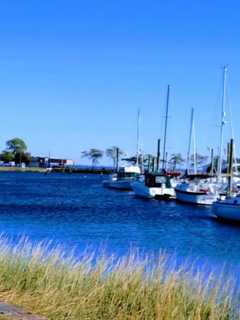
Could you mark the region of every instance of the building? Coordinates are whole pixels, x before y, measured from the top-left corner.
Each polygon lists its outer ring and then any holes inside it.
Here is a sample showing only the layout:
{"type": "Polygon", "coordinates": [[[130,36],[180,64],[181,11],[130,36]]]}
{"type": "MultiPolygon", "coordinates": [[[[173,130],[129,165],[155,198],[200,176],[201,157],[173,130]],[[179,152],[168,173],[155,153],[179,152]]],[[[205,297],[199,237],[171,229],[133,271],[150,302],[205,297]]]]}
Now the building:
{"type": "Polygon", "coordinates": [[[74,161],[70,159],[59,159],[55,158],[41,157],[36,156],[31,158],[31,162],[29,163],[29,167],[38,167],[45,168],[52,167],[50,168],[63,167],[72,166],[74,165],[74,161]]]}

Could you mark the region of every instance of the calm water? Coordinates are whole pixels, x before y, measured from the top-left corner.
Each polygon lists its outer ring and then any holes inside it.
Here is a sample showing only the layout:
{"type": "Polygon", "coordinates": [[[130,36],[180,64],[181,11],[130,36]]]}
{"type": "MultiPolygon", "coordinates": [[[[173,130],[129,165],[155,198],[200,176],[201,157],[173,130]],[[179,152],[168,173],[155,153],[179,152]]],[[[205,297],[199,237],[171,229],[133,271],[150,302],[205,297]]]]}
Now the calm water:
{"type": "Polygon", "coordinates": [[[108,251],[121,255],[127,252],[131,247],[138,248],[143,252],[150,253],[157,253],[162,249],[181,258],[189,257],[193,259],[197,258],[212,266],[221,266],[227,263],[230,268],[238,269],[240,265],[240,227],[218,222],[211,216],[211,212],[208,208],[185,205],[173,202],[147,201],[135,198],[131,192],[123,193],[102,188],[102,180],[107,177],[92,175],[72,175],[56,174],[44,175],[40,174],[0,173],[0,180],[1,189],[0,196],[0,232],[8,235],[15,239],[22,235],[27,236],[33,242],[41,240],[53,239],[68,249],[75,247],[78,253],[88,246],[96,248],[103,245],[108,251]]]}

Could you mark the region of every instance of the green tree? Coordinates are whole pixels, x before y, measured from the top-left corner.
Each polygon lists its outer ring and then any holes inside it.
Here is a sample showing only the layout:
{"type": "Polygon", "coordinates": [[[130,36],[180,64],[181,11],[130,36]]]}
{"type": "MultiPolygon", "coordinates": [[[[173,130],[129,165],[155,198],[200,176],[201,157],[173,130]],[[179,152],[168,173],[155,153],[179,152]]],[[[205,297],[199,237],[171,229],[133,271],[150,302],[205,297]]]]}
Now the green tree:
{"type": "Polygon", "coordinates": [[[5,162],[3,163],[8,163],[14,161],[15,159],[15,158],[14,154],[10,151],[4,150],[1,155],[1,161],[5,162]]]}
{"type": "Polygon", "coordinates": [[[169,161],[172,166],[172,170],[175,171],[177,166],[182,164],[185,161],[182,156],[181,153],[176,153],[172,154],[170,159],[169,161]]]}
{"type": "Polygon", "coordinates": [[[6,142],[7,150],[6,150],[3,152],[6,160],[7,158],[12,159],[9,161],[15,161],[16,164],[24,163],[29,164],[29,163],[31,160],[31,154],[27,152],[27,146],[25,142],[21,139],[16,137],[6,142]]]}
{"type": "MultiPolygon", "coordinates": [[[[196,159],[197,165],[201,165],[205,164],[208,159],[208,156],[205,156],[198,153],[196,153],[196,159]]],[[[193,165],[194,158],[194,155],[191,155],[191,160],[193,165]]]]}
{"type": "Polygon", "coordinates": [[[25,152],[27,150],[27,146],[25,142],[22,139],[18,138],[14,138],[10,140],[9,139],[6,143],[7,147],[7,149],[15,154],[19,152],[25,152]]]}
{"type": "Polygon", "coordinates": [[[117,164],[117,148],[118,150],[118,154],[120,158],[121,156],[125,154],[124,153],[121,149],[116,146],[112,146],[111,148],[106,149],[105,153],[107,157],[110,157],[108,158],[112,159],[113,163],[113,167],[116,168],[117,164]]]}
{"type": "Polygon", "coordinates": [[[102,158],[104,153],[103,151],[98,149],[93,148],[88,151],[83,151],[82,153],[82,157],[88,158],[92,163],[92,167],[93,167],[98,163],[100,158],[102,158]]]}
{"type": "Polygon", "coordinates": [[[30,163],[31,159],[31,154],[27,152],[17,152],[15,155],[14,159],[16,164],[26,163],[24,164],[28,165],[30,163]]]}

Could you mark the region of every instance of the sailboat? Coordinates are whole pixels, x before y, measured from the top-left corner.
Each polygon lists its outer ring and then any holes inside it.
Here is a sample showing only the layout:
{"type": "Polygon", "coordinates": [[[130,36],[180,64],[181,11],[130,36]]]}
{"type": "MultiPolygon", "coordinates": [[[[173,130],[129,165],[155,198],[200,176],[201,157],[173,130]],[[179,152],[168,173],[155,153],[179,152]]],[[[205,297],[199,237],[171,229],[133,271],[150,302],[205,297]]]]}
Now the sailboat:
{"type": "Polygon", "coordinates": [[[157,171],[149,172],[145,173],[141,178],[137,180],[132,183],[132,188],[136,196],[139,197],[151,199],[151,198],[164,199],[174,198],[175,196],[174,186],[172,185],[172,181],[173,181],[172,177],[166,174],[166,145],[167,137],[168,115],[169,108],[170,88],[169,84],[167,88],[166,105],[166,112],[165,121],[164,136],[163,151],[162,172],[159,171],[160,151],[160,139],[158,139],[157,162],[157,171]]]}
{"type": "Polygon", "coordinates": [[[139,143],[140,121],[140,109],[138,109],[137,118],[137,148],[136,165],[118,167],[119,159],[119,151],[117,148],[117,164],[116,171],[115,173],[111,175],[109,179],[103,181],[103,185],[104,187],[113,189],[129,191],[132,190],[132,182],[138,179],[141,173],[141,170],[139,164],[139,143]]]}
{"type": "Polygon", "coordinates": [[[195,135],[194,114],[194,110],[192,107],[191,114],[190,129],[188,149],[187,160],[187,174],[184,180],[175,187],[176,197],[177,200],[183,202],[202,205],[211,205],[217,198],[217,194],[216,190],[215,185],[212,181],[213,176],[206,174],[197,174],[197,167],[196,150],[195,135]],[[193,174],[190,174],[190,159],[191,147],[193,141],[194,169],[193,174]]]}
{"type": "Polygon", "coordinates": [[[212,207],[212,211],[216,217],[227,220],[235,221],[240,222],[240,194],[237,192],[233,190],[233,139],[231,139],[230,146],[229,164],[228,169],[228,190],[227,195],[225,199],[219,199],[215,202],[214,202],[212,207]]]}

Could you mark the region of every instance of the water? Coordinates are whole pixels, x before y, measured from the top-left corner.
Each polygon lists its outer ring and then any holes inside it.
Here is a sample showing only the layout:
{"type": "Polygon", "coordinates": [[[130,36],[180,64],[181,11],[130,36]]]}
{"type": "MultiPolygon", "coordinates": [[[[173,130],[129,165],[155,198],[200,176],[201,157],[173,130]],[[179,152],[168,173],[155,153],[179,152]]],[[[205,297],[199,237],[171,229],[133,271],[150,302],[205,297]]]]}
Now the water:
{"type": "Polygon", "coordinates": [[[94,175],[56,174],[45,175],[34,173],[0,173],[0,180],[1,189],[0,196],[0,233],[6,234],[15,240],[23,235],[28,237],[33,243],[42,240],[52,240],[63,245],[66,250],[75,248],[78,255],[86,246],[93,248],[103,247],[109,252],[120,256],[128,252],[129,248],[138,248],[142,253],[157,254],[162,250],[181,259],[189,258],[214,267],[222,267],[225,263],[229,270],[238,270],[240,265],[240,227],[219,222],[211,216],[210,208],[185,205],[173,202],[164,202],[154,200],[148,201],[135,198],[131,192],[118,192],[102,188],[102,180],[107,177],[94,175]]]}

